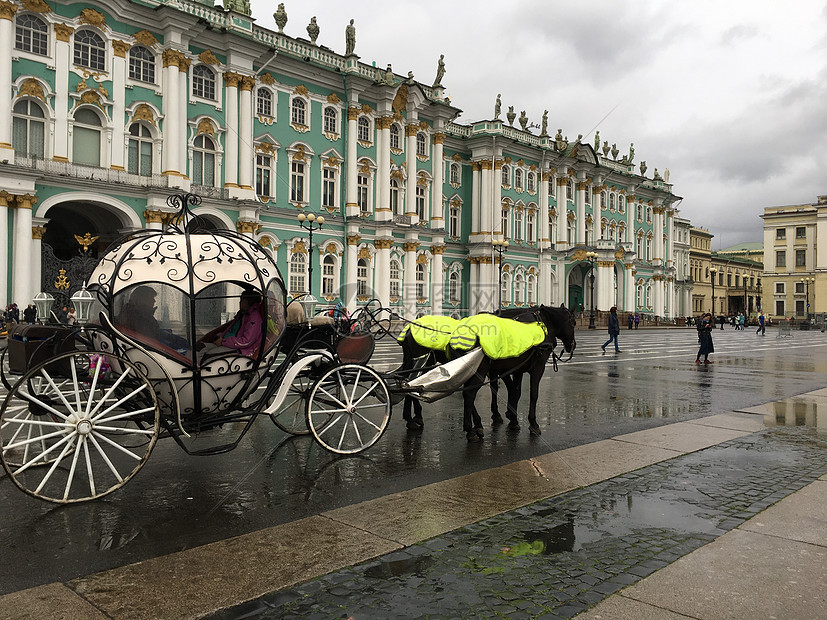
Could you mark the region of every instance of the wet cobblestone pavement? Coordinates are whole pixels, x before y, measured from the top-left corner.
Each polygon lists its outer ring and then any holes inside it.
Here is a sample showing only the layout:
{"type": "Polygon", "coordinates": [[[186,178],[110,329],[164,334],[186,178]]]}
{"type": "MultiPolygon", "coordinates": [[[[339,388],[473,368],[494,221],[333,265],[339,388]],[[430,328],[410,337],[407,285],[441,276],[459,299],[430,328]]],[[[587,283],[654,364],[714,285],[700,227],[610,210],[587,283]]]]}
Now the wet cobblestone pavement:
{"type": "Polygon", "coordinates": [[[427,541],[216,614],[213,619],[338,618],[438,618],[445,617],[570,618],[626,586],[636,582],[734,528],[776,502],[827,473],[827,438],[811,428],[784,427],[771,429],[664,462],[490,518],[427,541]]]}

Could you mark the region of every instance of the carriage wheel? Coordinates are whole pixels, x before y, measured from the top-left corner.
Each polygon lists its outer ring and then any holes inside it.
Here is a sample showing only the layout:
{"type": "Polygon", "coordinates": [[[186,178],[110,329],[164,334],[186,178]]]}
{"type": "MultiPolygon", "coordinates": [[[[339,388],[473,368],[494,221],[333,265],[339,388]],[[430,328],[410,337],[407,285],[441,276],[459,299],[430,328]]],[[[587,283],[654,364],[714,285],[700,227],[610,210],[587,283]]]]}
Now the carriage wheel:
{"type": "Polygon", "coordinates": [[[160,413],[154,389],[149,380],[129,360],[110,354],[106,356],[112,367],[122,371],[107,378],[100,373],[100,365],[90,371],[90,358],[93,353],[77,351],[59,355],[35,366],[18,381],[7,396],[0,411],[0,460],[9,477],[21,490],[35,497],[57,503],[74,503],[98,498],[123,486],[145,463],[158,438],[160,413]]]}
{"type": "Polygon", "coordinates": [[[292,435],[305,435],[310,433],[306,421],[306,412],[308,400],[313,383],[309,375],[303,372],[295,377],[290,387],[283,403],[270,417],[276,426],[285,432],[292,435]]]}
{"type": "Polygon", "coordinates": [[[380,375],[368,367],[356,364],[343,364],[326,371],[314,385],[311,391],[307,408],[307,425],[318,442],[329,451],[340,454],[353,454],[366,449],[375,443],[386,429],[391,413],[391,404],[387,387],[380,375]]]}

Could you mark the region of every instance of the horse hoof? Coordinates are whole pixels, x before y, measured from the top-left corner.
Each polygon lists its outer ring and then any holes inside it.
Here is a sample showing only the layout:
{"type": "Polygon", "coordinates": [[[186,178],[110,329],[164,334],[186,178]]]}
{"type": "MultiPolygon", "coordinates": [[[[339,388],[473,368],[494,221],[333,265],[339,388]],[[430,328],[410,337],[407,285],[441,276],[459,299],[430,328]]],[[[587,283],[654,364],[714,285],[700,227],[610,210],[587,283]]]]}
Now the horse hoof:
{"type": "Polygon", "coordinates": [[[475,427],[474,432],[479,436],[477,437],[483,438],[484,436],[484,430],[480,427],[476,428],[475,427]]]}
{"type": "Polygon", "coordinates": [[[474,443],[481,442],[482,438],[474,431],[471,431],[466,433],[467,441],[470,443],[474,443]]]}
{"type": "Polygon", "coordinates": [[[541,435],[542,432],[539,426],[530,426],[530,433],[533,435],[541,435]]]}
{"type": "Polygon", "coordinates": [[[500,425],[504,423],[504,421],[501,415],[497,414],[496,415],[492,415],[492,425],[495,426],[500,425]]]}
{"type": "Polygon", "coordinates": [[[520,430],[520,426],[519,422],[515,421],[511,421],[508,425],[508,429],[511,430],[520,430]]]}

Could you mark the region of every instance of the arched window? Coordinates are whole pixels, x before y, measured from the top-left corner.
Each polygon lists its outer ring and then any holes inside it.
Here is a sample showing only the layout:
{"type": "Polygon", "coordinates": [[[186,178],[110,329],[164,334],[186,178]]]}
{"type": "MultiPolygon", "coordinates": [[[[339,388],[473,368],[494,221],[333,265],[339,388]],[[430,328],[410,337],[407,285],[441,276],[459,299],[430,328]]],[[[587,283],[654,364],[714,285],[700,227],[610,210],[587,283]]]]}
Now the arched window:
{"type": "Polygon", "coordinates": [[[514,302],[521,305],[524,301],[524,276],[520,273],[516,273],[514,280],[514,302]]]}
{"type": "Polygon", "coordinates": [[[399,183],[396,179],[391,179],[390,184],[390,206],[392,213],[397,214],[402,214],[399,196],[400,192],[399,183]]]}
{"type": "Polygon", "coordinates": [[[618,209],[620,213],[625,213],[625,196],[621,195],[618,198],[618,209]]]}
{"type": "Polygon", "coordinates": [[[204,99],[215,100],[216,96],[216,76],[212,69],[206,65],[196,65],[192,71],[193,95],[204,99]]]}
{"type": "Polygon", "coordinates": [[[602,209],[606,209],[607,207],[607,192],[605,191],[601,191],[600,196],[600,208],[602,209]]]}
{"type": "Polygon", "coordinates": [[[337,133],[338,115],[336,108],[329,106],[324,109],[324,117],[323,128],[324,132],[332,134],[337,133]]]}
{"type": "Polygon", "coordinates": [[[575,230],[574,219],[567,219],[567,243],[572,244],[574,243],[575,235],[575,230]]]}
{"type": "Polygon", "coordinates": [[[639,202],[636,207],[636,218],[639,222],[643,220],[643,215],[642,206],[639,202]]]}
{"type": "Polygon", "coordinates": [[[591,204],[591,199],[592,193],[591,188],[590,186],[586,186],[584,192],[584,202],[588,204],[591,204]]]}
{"type": "Polygon", "coordinates": [[[526,240],[530,243],[534,243],[536,239],[535,234],[535,227],[536,215],[532,212],[528,212],[526,219],[526,240]]]}
{"type": "Polygon", "coordinates": [[[16,22],[16,29],[15,48],[19,50],[41,55],[48,55],[48,50],[49,30],[45,21],[35,15],[29,14],[22,14],[17,17],[16,22]]]}
{"type": "Polygon", "coordinates": [[[257,109],[257,114],[263,116],[272,117],[273,103],[273,99],[271,91],[266,88],[259,88],[257,91],[256,105],[257,109]]]}
{"type": "Polygon", "coordinates": [[[390,148],[396,150],[400,150],[400,132],[398,124],[395,123],[390,126],[390,148]]]}
{"type": "Polygon", "coordinates": [[[533,275],[528,275],[526,280],[527,296],[527,303],[530,305],[536,305],[536,298],[535,294],[536,288],[536,277],[533,275]]]}
{"type": "Polygon", "coordinates": [[[501,182],[502,186],[510,186],[510,169],[508,165],[503,165],[501,172],[501,182]]]}
{"type": "Polygon", "coordinates": [[[509,273],[505,272],[502,275],[502,279],[500,292],[501,298],[503,305],[507,305],[510,303],[511,281],[511,277],[509,273]]]}
{"type": "Polygon", "coordinates": [[[652,259],[652,238],[651,236],[647,236],[646,241],[646,253],[647,259],[651,261],[652,259]]]}
{"type": "Polygon", "coordinates": [[[368,295],[367,291],[368,287],[368,260],[364,258],[358,259],[357,268],[357,296],[363,297],[368,295]]]}
{"type": "Polygon", "coordinates": [[[130,49],[129,54],[129,75],[130,79],[155,84],[155,57],[151,50],[142,46],[135,46],[130,49]]]}
{"type": "Polygon", "coordinates": [[[75,32],[74,38],[74,64],[100,71],[105,71],[105,66],[106,48],[104,40],[96,33],[90,30],[86,29],[75,32]]]}
{"type": "Polygon", "coordinates": [[[636,237],[636,249],[637,259],[641,261],[645,260],[645,256],[643,253],[644,246],[643,245],[643,236],[642,232],[636,237]]]}
{"type": "Polygon", "coordinates": [[[291,103],[291,122],[296,125],[301,126],[306,126],[306,104],[304,100],[296,96],[291,103]]]}
{"type": "Polygon", "coordinates": [[[573,183],[571,179],[567,179],[566,192],[566,199],[569,200],[573,200],[573,183]]]}
{"type": "Polygon", "coordinates": [[[370,209],[369,200],[369,178],[367,174],[359,174],[357,178],[357,203],[362,213],[368,213],[370,209]]]}
{"type": "Polygon", "coordinates": [[[416,136],[416,148],[417,156],[423,157],[427,157],[427,142],[425,134],[423,132],[419,132],[416,136]]]}
{"type": "Polygon", "coordinates": [[[517,209],[514,216],[514,232],[513,236],[516,241],[522,241],[523,237],[523,213],[521,210],[517,209]]]}
{"type": "Polygon", "coordinates": [[[515,189],[519,190],[523,190],[523,170],[518,168],[515,171],[515,189]]]}
{"type": "Polygon", "coordinates": [[[449,209],[449,234],[451,237],[458,238],[460,235],[460,208],[457,206],[451,206],[449,209]]]}
{"type": "Polygon", "coordinates": [[[76,110],[74,115],[73,140],[73,163],[95,166],[101,166],[101,118],[88,107],[83,107],[76,110]]]}
{"type": "Polygon", "coordinates": [[[536,191],[536,184],[535,180],[536,178],[534,172],[529,172],[527,175],[527,191],[532,193],[536,191]]]}
{"type": "Polygon", "coordinates": [[[426,189],[424,185],[417,185],[415,193],[416,209],[417,216],[421,220],[425,220],[426,189]]]}
{"type": "Polygon", "coordinates": [[[449,302],[454,303],[458,303],[461,301],[460,296],[460,274],[456,271],[452,271],[449,277],[449,302]]]}
{"type": "Polygon", "coordinates": [[[418,300],[426,298],[426,265],[422,263],[417,263],[416,268],[416,296],[418,300]]]}
{"type": "Polygon", "coordinates": [[[31,100],[20,100],[13,107],[13,147],[15,152],[23,156],[43,158],[45,141],[45,115],[40,106],[31,100]]]}
{"type": "Polygon", "coordinates": [[[585,230],[586,242],[589,244],[594,244],[594,220],[588,220],[585,224],[585,230]]]}
{"type": "Polygon", "coordinates": [[[614,193],[609,194],[609,210],[611,211],[615,211],[616,207],[615,206],[615,200],[616,198],[614,193]]]}
{"type": "Polygon", "coordinates": [[[643,284],[639,283],[636,287],[636,308],[643,308],[644,306],[643,294],[644,294],[643,284]]]}
{"type": "Polygon", "coordinates": [[[152,176],[152,164],[153,144],[151,132],[146,126],[139,123],[133,123],[129,129],[129,134],[127,167],[127,171],[131,174],[136,174],[144,176],[152,176]]]}
{"type": "Polygon", "coordinates": [[[458,164],[454,163],[450,167],[450,183],[453,185],[460,185],[460,168],[458,164]]]}
{"type": "Polygon", "coordinates": [[[335,260],[332,255],[328,254],[323,258],[322,273],[322,289],[321,293],[326,296],[333,295],[335,290],[335,260]]]}
{"type": "Polygon", "coordinates": [[[556,178],[550,175],[548,181],[548,191],[549,197],[555,197],[556,187],[556,178]]]}
{"type": "Polygon", "coordinates": [[[390,262],[390,296],[396,298],[400,297],[401,285],[401,266],[398,260],[392,259],[390,262]]]}
{"type": "Polygon", "coordinates": [[[508,238],[509,234],[509,209],[503,209],[501,213],[501,231],[504,238],[508,238]]]}
{"type": "Polygon", "coordinates": [[[304,202],[305,200],[304,192],[305,184],[305,163],[295,158],[291,163],[291,177],[290,181],[291,195],[291,202],[304,202]]]}
{"type": "Polygon", "coordinates": [[[214,142],[209,136],[202,134],[197,136],[194,141],[194,146],[192,154],[193,160],[192,183],[198,185],[215,186],[215,172],[216,154],[214,142]]]}
{"type": "Polygon", "coordinates": [[[646,219],[647,223],[651,224],[652,223],[653,215],[653,210],[651,206],[648,206],[646,210],[646,219]]]}
{"type": "Polygon", "coordinates": [[[327,166],[323,168],[322,207],[336,207],[336,191],[337,169],[327,166]]]}
{"type": "Polygon", "coordinates": [[[358,120],[357,135],[359,141],[367,143],[371,142],[370,137],[370,123],[369,119],[365,116],[360,116],[358,120]]]}
{"type": "Polygon", "coordinates": [[[306,285],[306,255],[301,252],[295,252],[290,256],[289,269],[289,292],[291,296],[295,298],[299,295],[309,292],[306,285]]]}

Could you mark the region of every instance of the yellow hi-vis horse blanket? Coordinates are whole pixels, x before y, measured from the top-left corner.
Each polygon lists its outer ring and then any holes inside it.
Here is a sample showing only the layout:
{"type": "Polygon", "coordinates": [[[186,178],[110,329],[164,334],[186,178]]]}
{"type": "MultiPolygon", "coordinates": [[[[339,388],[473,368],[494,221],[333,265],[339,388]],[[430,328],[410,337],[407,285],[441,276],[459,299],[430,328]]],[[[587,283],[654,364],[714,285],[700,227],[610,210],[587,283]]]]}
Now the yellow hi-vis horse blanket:
{"type": "Polygon", "coordinates": [[[447,316],[428,315],[416,319],[415,322],[407,324],[397,339],[401,344],[409,330],[416,343],[425,348],[434,350],[445,351],[448,345],[450,337],[459,322],[458,320],[447,316]]]}
{"type": "Polygon", "coordinates": [[[544,323],[522,323],[514,320],[501,318],[490,314],[479,314],[461,320],[450,337],[450,346],[457,350],[469,350],[476,346],[477,339],[485,354],[490,358],[497,359],[517,357],[524,353],[531,348],[542,343],[546,337],[547,331],[544,323]]]}

